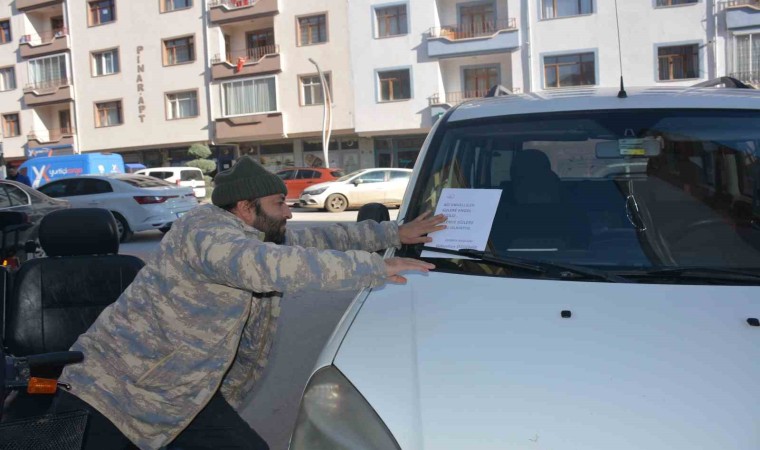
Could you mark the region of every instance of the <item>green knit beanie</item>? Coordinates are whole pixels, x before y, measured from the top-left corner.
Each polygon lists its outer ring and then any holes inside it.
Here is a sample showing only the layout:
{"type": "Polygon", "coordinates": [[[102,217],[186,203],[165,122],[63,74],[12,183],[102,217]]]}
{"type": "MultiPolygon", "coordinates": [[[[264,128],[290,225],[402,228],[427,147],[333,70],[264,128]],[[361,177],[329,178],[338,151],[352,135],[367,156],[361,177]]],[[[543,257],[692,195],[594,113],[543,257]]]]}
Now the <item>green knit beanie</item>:
{"type": "Polygon", "coordinates": [[[240,158],[232,167],[217,174],[214,180],[214,188],[212,192],[212,204],[221,207],[235,203],[241,200],[248,200],[276,194],[287,194],[287,188],[283,181],[276,175],[268,171],[250,156],[246,155],[240,158]]]}

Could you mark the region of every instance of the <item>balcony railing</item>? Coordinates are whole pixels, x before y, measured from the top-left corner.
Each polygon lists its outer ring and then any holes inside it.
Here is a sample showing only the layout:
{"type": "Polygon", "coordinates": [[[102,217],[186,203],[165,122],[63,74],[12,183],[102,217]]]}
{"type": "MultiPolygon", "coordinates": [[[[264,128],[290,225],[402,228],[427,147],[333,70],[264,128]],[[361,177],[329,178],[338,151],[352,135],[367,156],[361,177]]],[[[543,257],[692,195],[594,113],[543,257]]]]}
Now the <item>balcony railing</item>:
{"type": "Polygon", "coordinates": [[[38,131],[32,130],[27,136],[27,140],[35,140],[39,142],[55,142],[60,140],[64,137],[68,137],[72,136],[76,134],[76,130],[72,127],[66,127],[62,128],[38,131]]]}
{"type": "Polygon", "coordinates": [[[51,42],[57,38],[67,36],[68,32],[67,28],[63,27],[52,31],[35,34],[31,34],[23,35],[20,39],[21,44],[39,45],[51,42]]]}
{"type": "Polygon", "coordinates": [[[452,40],[456,40],[490,36],[499,31],[517,29],[516,19],[511,18],[509,19],[497,20],[490,22],[462,25],[452,25],[430,28],[428,35],[432,38],[446,38],[452,40]]]}
{"type": "Polygon", "coordinates": [[[252,6],[256,4],[260,0],[213,0],[209,2],[209,8],[219,6],[225,6],[230,9],[240,8],[243,7],[252,6]]]}
{"type": "Polygon", "coordinates": [[[750,6],[758,8],[760,8],[760,0],[729,0],[726,5],[728,8],[746,6],[750,6]]]}
{"type": "Polygon", "coordinates": [[[216,64],[225,61],[230,64],[237,65],[241,57],[244,64],[251,61],[256,62],[268,55],[279,54],[279,45],[274,44],[271,45],[231,51],[225,54],[225,60],[222,60],[222,55],[216,54],[212,59],[212,64],[216,64]]]}
{"type": "Polygon", "coordinates": [[[24,86],[24,91],[28,91],[43,90],[52,89],[64,86],[68,86],[71,82],[66,78],[57,78],[59,79],[45,80],[28,84],[24,86]]]}
{"type": "Polygon", "coordinates": [[[443,97],[439,94],[435,94],[428,98],[430,106],[445,104],[455,105],[471,99],[480,98],[484,97],[488,93],[488,89],[483,90],[466,91],[456,92],[447,92],[443,97]]]}
{"type": "Polygon", "coordinates": [[[753,85],[756,87],[760,87],[760,70],[756,70],[756,71],[736,72],[730,74],[729,76],[737,79],[745,83],[753,85]]]}

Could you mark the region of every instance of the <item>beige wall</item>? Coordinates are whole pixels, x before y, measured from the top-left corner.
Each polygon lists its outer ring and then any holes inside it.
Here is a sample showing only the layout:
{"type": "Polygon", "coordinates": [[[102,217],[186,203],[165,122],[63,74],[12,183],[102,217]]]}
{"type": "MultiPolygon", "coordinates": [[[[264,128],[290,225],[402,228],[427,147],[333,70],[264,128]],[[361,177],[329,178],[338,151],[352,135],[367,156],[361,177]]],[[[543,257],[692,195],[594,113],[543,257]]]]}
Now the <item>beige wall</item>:
{"type": "Polygon", "coordinates": [[[77,116],[76,120],[82,152],[188,143],[208,140],[208,121],[205,90],[206,64],[201,1],[195,1],[192,8],[160,14],[158,1],[132,1],[118,0],[116,4],[116,22],[89,28],[85,2],[70,2],[69,26],[72,36],[74,84],[76,88],[77,116]],[[198,90],[199,117],[167,121],[165,93],[185,90],[198,90]],[[195,42],[195,62],[163,67],[162,39],[193,35],[195,42]],[[102,77],[92,77],[90,52],[119,47],[120,73],[102,77]],[[94,102],[122,100],[123,124],[113,127],[95,128],[94,102]],[[142,122],[139,116],[140,84],[145,108],[142,122]],[[138,65],[144,65],[144,73],[138,73],[138,65]],[[138,75],[142,76],[142,84],[138,80],[138,75]]]}
{"type": "Polygon", "coordinates": [[[12,0],[0,0],[0,20],[11,19],[12,42],[0,45],[0,68],[15,66],[16,86],[14,90],[0,92],[0,114],[13,113],[19,113],[21,132],[20,136],[14,137],[8,137],[2,136],[4,154],[6,158],[18,158],[25,157],[24,148],[26,141],[26,136],[32,125],[32,119],[29,111],[22,111],[21,99],[23,95],[22,89],[27,79],[25,64],[20,64],[17,55],[18,41],[23,32],[23,16],[17,14],[13,16],[12,0]]]}
{"type": "Polygon", "coordinates": [[[351,68],[349,56],[350,51],[349,47],[347,14],[348,10],[345,3],[326,0],[296,1],[280,0],[280,13],[275,19],[275,32],[283,57],[283,71],[280,75],[279,91],[282,107],[285,112],[285,128],[287,134],[308,133],[321,135],[323,111],[323,105],[301,106],[299,75],[316,74],[315,66],[309,62],[309,57],[317,62],[323,72],[330,72],[332,89],[332,98],[333,130],[345,130],[354,128],[353,108],[354,103],[351,68]],[[297,34],[296,17],[327,11],[328,43],[297,47],[297,34]]]}

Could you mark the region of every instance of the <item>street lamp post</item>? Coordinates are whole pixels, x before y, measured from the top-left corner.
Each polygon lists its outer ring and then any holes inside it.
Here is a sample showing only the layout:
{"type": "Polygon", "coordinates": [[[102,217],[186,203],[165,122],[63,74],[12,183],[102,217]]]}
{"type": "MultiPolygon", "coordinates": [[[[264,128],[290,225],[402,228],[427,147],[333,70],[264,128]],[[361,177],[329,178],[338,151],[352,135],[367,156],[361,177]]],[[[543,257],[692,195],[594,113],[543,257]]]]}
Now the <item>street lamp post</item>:
{"type": "Polygon", "coordinates": [[[313,59],[309,58],[310,62],[315,65],[318,73],[323,91],[323,117],[322,138],[323,148],[324,164],[326,168],[329,168],[329,159],[328,155],[329,143],[332,126],[332,105],[330,91],[324,75],[318,65],[313,59]]]}

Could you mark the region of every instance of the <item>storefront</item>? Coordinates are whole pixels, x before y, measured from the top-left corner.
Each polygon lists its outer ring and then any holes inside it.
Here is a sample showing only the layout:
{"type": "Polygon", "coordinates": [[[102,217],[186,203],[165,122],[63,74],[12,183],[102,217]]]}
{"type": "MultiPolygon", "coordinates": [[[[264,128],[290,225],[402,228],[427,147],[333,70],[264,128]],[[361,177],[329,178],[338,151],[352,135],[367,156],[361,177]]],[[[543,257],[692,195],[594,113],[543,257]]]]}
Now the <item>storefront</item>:
{"type": "Polygon", "coordinates": [[[376,167],[413,168],[418,155],[427,135],[417,135],[415,136],[379,137],[374,139],[374,146],[376,167]]]}
{"type": "MultiPolygon", "coordinates": [[[[358,139],[333,139],[330,141],[328,154],[330,161],[329,167],[342,169],[346,173],[350,173],[360,168],[360,156],[359,143],[358,139]]],[[[303,145],[304,165],[311,167],[324,167],[324,158],[322,141],[304,141],[303,145]]]]}

